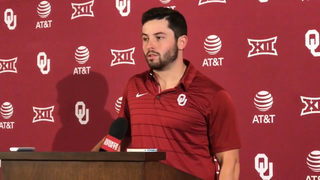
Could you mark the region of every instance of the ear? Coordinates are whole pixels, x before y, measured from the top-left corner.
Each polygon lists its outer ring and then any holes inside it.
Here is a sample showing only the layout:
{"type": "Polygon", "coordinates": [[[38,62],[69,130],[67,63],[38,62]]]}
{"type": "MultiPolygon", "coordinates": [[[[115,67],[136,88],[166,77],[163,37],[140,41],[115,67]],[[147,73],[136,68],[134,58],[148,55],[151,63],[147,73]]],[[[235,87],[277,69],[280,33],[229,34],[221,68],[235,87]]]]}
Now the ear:
{"type": "Polygon", "coordinates": [[[183,50],[186,46],[188,41],[188,37],[185,35],[183,35],[179,37],[177,41],[177,46],[179,50],[183,50]]]}

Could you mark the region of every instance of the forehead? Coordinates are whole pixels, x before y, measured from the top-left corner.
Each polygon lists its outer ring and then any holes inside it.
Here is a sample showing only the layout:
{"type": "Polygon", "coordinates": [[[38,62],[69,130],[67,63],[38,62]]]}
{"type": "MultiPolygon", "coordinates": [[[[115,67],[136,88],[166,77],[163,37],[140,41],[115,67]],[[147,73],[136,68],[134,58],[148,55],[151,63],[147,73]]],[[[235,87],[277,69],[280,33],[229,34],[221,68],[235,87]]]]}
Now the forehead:
{"type": "Polygon", "coordinates": [[[142,27],[142,31],[144,34],[151,35],[155,33],[161,32],[168,33],[166,34],[170,33],[170,31],[173,33],[171,29],[168,26],[168,21],[164,19],[160,19],[162,20],[151,20],[145,23],[142,27]]]}

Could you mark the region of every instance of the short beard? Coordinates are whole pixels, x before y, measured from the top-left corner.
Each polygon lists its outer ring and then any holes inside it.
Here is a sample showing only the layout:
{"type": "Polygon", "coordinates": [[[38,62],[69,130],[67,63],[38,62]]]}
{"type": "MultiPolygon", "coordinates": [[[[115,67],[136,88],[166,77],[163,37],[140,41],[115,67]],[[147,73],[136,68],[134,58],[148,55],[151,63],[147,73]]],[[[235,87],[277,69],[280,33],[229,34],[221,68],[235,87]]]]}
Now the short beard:
{"type": "Polygon", "coordinates": [[[167,51],[163,56],[163,57],[158,53],[153,51],[149,51],[145,56],[147,62],[150,68],[150,69],[160,71],[165,70],[168,65],[172,63],[177,59],[178,55],[178,48],[176,44],[175,44],[173,48],[167,51]],[[151,53],[151,52],[157,54],[159,59],[158,63],[149,62],[147,56],[148,58],[148,54],[151,53]]]}

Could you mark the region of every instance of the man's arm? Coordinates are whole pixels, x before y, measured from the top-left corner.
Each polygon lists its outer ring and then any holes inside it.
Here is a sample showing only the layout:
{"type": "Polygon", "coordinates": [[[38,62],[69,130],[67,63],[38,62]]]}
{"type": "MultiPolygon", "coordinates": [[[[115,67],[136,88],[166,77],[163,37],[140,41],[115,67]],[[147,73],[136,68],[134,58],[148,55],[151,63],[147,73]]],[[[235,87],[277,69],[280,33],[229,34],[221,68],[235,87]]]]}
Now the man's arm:
{"type": "Polygon", "coordinates": [[[239,149],[233,149],[235,150],[231,150],[218,153],[215,154],[219,164],[220,168],[219,176],[219,180],[239,180],[240,170],[239,153],[239,149]]]}
{"type": "Polygon", "coordinates": [[[220,167],[219,180],[238,180],[240,172],[239,149],[241,146],[241,144],[238,132],[237,123],[236,111],[231,98],[225,90],[221,90],[216,93],[213,100],[212,100],[210,112],[209,112],[207,117],[208,121],[208,131],[210,143],[211,154],[216,156],[220,167]]]}

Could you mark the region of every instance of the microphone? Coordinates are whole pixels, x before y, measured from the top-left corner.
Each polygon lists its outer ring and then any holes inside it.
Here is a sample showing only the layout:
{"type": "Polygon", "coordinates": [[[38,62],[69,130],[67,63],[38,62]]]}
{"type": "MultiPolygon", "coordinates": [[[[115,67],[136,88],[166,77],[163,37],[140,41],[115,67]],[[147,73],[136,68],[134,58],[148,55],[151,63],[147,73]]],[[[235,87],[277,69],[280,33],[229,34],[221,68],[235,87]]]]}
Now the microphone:
{"type": "Polygon", "coordinates": [[[125,135],[128,127],[128,123],[126,119],[122,118],[117,118],[111,125],[109,130],[109,134],[106,137],[102,145],[101,146],[99,151],[115,152],[118,150],[121,141],[125,135]]]}

